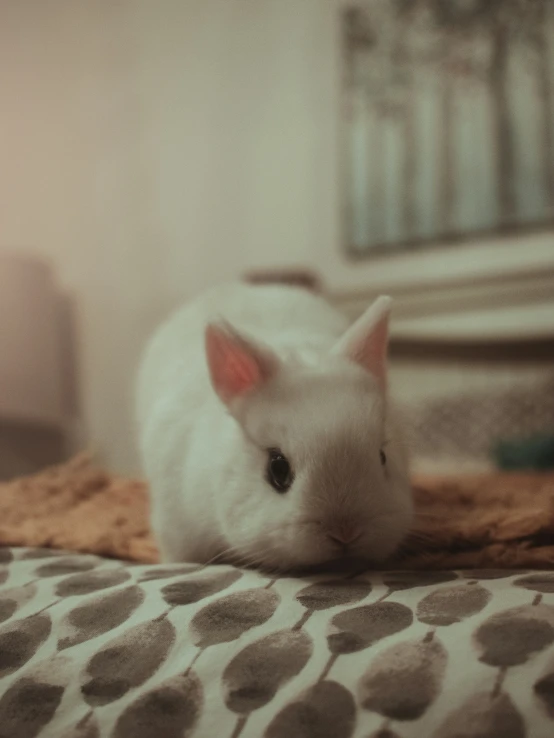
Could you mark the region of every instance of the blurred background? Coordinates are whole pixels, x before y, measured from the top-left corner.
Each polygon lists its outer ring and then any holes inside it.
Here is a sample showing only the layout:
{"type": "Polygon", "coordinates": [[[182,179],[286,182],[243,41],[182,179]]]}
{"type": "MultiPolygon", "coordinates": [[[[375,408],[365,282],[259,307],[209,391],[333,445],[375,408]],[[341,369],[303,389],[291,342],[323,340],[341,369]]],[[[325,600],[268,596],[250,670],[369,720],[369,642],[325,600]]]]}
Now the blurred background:
{"type": "Polygon", "coordinates": [[[140,349],[155,326],[170,310],[206,287],[231,279],[298,281],[322,292],[353,318],[380,292],[395,297],[391,358],[393,390],[404,407],[418,470],[455,470],[554,466],[554,2],[550,0],[50,0],[1,0],[0,5],[0,480],[31,472],[88,447],[114,472],[140,474],[133,431],[132,390],[140,349]]]}

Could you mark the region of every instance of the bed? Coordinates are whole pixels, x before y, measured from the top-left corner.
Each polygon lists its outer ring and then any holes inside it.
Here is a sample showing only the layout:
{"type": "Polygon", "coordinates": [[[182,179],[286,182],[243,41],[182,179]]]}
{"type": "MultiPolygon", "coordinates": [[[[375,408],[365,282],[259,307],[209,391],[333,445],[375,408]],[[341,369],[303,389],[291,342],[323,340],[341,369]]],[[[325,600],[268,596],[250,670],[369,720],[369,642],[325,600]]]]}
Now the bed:
{"type": "Polygon", "coordinates": [[[0,550],[0,734],[12,738],[36,736],[57,738],[105,736],[128,738],[203,736],[294,738],[355,737],[406,738],[549,738],[554,733],[554,573],[517,571],[397,571],[344,577],[276,578],[227,566],[141,565],[48,549],[6,548],[0,550]]]}

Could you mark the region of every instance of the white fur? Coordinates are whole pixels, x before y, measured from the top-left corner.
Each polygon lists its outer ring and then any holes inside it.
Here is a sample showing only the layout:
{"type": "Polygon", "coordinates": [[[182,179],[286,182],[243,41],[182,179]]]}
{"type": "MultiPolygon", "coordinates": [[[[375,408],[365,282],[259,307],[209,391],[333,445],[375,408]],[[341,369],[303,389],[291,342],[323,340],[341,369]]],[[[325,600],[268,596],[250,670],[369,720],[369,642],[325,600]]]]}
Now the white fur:
{"type": "Polygon", "coordinates": [[[229,560],[282,569],[325,563],[343,555],[343,551],[326,534],[342,524],[359,526],[363,534],[348,553],[369,560],[380,560],[392,554],[411,525],[412,507],[406,456],[387,398],[371,374],[333,350],[349,326],[346,319],[321,299],[299,289],[277,286],[232,285],[209,292],[176,313],[158,330],[146,350],[140,371],[137,392],[137,414],[141,454],[151,491],[153,529],[164,561],[192,561],[229,560]],[[238,403],[232,414],[214,392],[209,378],[204,347],[204,332],[208,321],[222,317],[243,335],[271,348],[280,360],[281,370],[258,392],[238,403]],[[266,481],[267,448],[279,447],[291,462],[295,473],[294,484],[285,494],[278,494],[266,481]],[[384,447],[388,463],[382,467],[379,451],[384,447]]]}

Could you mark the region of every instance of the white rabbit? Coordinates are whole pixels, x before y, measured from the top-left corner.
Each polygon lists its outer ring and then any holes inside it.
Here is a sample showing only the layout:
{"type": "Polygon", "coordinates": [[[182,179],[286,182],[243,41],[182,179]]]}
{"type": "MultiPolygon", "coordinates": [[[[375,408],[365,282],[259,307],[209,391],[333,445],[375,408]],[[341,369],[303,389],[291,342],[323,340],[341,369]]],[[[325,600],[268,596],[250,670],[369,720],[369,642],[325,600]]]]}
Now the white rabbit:
{"type": "Polygon", "coordinates": [[[380,297],[353,326],[324,300],[298,288],[282,286],[251,286],[236,284],[213,290],[181,309],[158,330],[147,348],[139,374],[137,397],[137,416],[142,459],[151,490],[152,526],[163,561],[226,561],[282,570],[354,559],[381,561],[395,551],[411,525],[413,510],[406,455],[386,393],[386,362],[390,298],[380,297]]]}

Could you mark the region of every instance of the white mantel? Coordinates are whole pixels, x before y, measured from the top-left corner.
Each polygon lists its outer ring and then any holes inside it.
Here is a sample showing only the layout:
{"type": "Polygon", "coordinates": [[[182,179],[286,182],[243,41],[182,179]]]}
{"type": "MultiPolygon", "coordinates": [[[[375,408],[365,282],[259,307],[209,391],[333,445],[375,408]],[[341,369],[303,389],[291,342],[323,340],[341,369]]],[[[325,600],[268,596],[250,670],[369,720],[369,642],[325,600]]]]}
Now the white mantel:
{"type": "Polygon", "coordinates": [[[342,268],[333,278],[340,287],[331,291],[336,302],[355,318],[376,294],[390,293],[395,300],[392,336],[400,339],[459,342],[521,341],[554,339],[554,230],[539,233],[475,243],[459,244],[351,263],[343,259],[342,268]]]}

